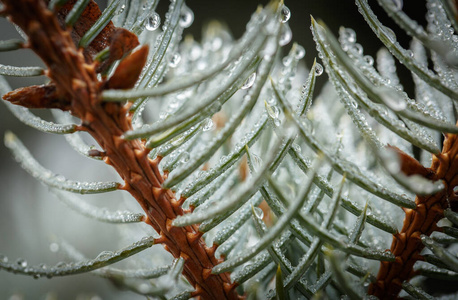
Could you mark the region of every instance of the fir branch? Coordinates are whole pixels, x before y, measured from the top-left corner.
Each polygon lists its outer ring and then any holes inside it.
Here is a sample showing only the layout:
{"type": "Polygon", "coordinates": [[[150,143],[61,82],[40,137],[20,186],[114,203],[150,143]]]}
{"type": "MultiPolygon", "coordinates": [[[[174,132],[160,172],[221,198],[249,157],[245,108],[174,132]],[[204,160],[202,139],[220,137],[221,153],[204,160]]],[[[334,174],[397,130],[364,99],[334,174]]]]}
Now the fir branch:
{"type": "MultiPolygon", "coordinates": [[[[128,113],[130,104],[122,105],[118,103],[103,103],[100,98],[104,83],[98,81],[96,73],[97,64],[87,60],[75,46],[68,31],[63,30],[54,14],[48,10],[44,1],[25,1],[4,1],[6,14],[28,35],[31,49],[38,54],[48,67],[47,74],[56,86],[58,95],[70,103],[72,114],[78,116],[82,122],[81,129],[90,133],[98,142],[105,152],[104,161],[114,167],[125,181],[123,188],[134,196],[147,214],[147,223],[162,235],[154,242],[163,244],[176,258],[182,257],[185,261],[183,273],[197,290],[192,295],[208,299],[212,298],[225,299],[236,299],[235,284],[231,284],[228,274],[212,275],[210,270],[219,262],[214,255],[215,248],[207,248],[195,226],[176,228],[171,224],[177,215],[182,215],[181,202],[176,201],[172,191],[160,188],[164,180],[158,169],[158,160],[151,161],[147,156],[149,152],[139,140],[128,141],[122,138],[122,134],[131,129],[131,117],[128,113]]],[[[144,66],[140,62],[131,72],[124,73],[126,80],[136,76],[135,72],[144,66]]],[[[115,74],[123,71],[118,68],[115,74]]],[[[89,44],[83,38],[85,44],[89,44]]]]}

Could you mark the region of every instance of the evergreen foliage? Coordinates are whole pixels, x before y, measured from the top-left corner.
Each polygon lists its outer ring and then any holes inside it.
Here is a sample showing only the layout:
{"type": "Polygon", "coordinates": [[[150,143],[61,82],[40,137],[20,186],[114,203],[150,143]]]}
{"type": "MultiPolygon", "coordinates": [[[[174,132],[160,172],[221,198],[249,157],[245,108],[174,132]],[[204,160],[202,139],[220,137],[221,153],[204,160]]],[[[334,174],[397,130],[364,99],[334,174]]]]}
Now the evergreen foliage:
{"type": "MultiPolygon", "coordinates": [[[[199,229],[208,248],[216,249],[215,257],[224,259],[213,267],[211,274],[229,273],[239,295],[245,294],[251,299],[325,299],[379,297],[385,299],[398,295],[419,299],[431,299],[435,290],[427,290],[423,283],[430,278],[453,282],[458,280],[456,191],[458,167],[458,149],[456,119],[458,112],[458,17],[456,2],[447,0],[426,0],[428,25],[425,29],[402,11],[402,0],[377,0],[379,4],[397,24],[413,38],[408,50],[397,42],[395,33],[379,21],[367,0],[356,0],[356,7],[384,46],[375,58],[365,54],[354,30],[342,27],[337,38],[321,20],[310,19],[318,57],[311,67],[304,67],[305,48],[295,43],[285,56],[280,50],[293,39],[288,23],[291,13],[283,2],[274,1],[254,13],[242,37],[235,41],[221,24],[215,23],[208,27],[201,42],[182,37],[183,29],[192,25],[193,13],[182,0],[173,0],[163,22],[156,12],[157,0],[112,0],[95,24],[79,39],[79,47],[88,48],[109,21],[136,34],[141,45],[149,45],[148,57],[133,88],[105,88],[100,95],[102,102],[115,105],[128,103],[133,127],[119,137],[126,141],[141,141],[164,181],[155,198],[167,193],[186,210],[167,226],[199,229]],[[415,84],[415,99],[405,92],[396,71],[396,60],[408,68],[415,84]],[[325,71],[329,79],[320,91],[315,87],[325,71]],[[415,223],[421,214],[423,223],[415,223]]],[[[163,248],[157,232],[115,252],[105,251],[90,260],[66,242],[54,246],[64,251],[71,263],[29,266],[25,260],[11,261],[5,256],[0,256],[0,269],[37,278],[70,275],[85,272],[110,279],[119,286],[139,294],[165,299],[186,299],[199,295],[182,274],[187,268],[186,258],[174,258],[167,252],[158,250],[148,259],[150,250],[163,248]],[[141,265],[128,261],[121,270],[110,265],[141,252],[145,254],[139,258],[141,265]]],[[[125,183],[79,181],[65,178],[42,166],[12,131],[5,134],[5,144],[19,164],[73,210],[88,217],[113,224],[148,222],[148,211],[109,211],[89,202],[84,194],[130,191],[125,183]]],[[[12,92],[4,76],[35,76],[46,74],[45,68],[0,65],[0,90],[7,108],[24,123],[43,132],[65,135],[66,141],[75,151],[95,160],[94,164],[106,162],[106,149],[90,145],[81,133],[81,124],[65,109],[53,109],[53,121],[45,120],[28,108],[14,105],[12,92]]],[[[65,19],[66,26],[76,25],[90,1],[77,0],[65,19]]],[[[27,36],[22,40],[0,41],[0,51],[14,51],[26,45],[27,36]]],[[[119,58],[109,64],[99,77],[116,78],[119,58]]],[[[94,55],[96,61],[107,62],[114,44],[94,55]]],[[[56,10],[67,1],[49,1],[49,8],[56,10]]],[[[307,55],[314,55],[312,49],[307,49],[307,55]]]]}

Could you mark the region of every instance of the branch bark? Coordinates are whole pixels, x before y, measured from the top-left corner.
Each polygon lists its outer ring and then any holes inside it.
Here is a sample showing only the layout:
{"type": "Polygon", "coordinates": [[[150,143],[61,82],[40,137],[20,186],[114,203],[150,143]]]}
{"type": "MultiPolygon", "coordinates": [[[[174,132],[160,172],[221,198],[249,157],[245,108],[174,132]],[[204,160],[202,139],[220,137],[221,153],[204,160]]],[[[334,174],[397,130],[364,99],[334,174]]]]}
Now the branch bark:
{"type": "Polygon", "coordinates": [[[405,209],[405,217],[403,226],[400,232],[394,235],[392,240],[391,251],[396,257],[395,262],[382,262],[379,271],[376,282],[372,283],[369,288],[369,293],[376,296],[381,299],[393,299],[397,297],[402,288],[402,283],[407,280],[411,279],[415,274],[413,267],[418,260],[424,260],[420,254],[424,247],[421,241],[421,235],[429,235],[434,231],[441,231],[441,228],[437,226],[437,222],[444,217],[444,210],[450,207],[454,208],[458,200],[454,190],[458,183],[458,135],[447,134],[445,138],[442,153],[433,156],[431,168],[425,168],[418,161],[397,149],[401,162],[401,171],[407,175],[420,175],[433,181],[442,180],[445,187],[443,191],[427,196],[417,196],[415,200],[416,204],[416,209],[405,209]]]}
{"type": "MultiPolygon", "coordinates": [[[[66,28],[61,24],[63,11],[55,13],[47,9],[45,0],[2,0],[5,6],[4,13],[29,36],[28,46],[44,61],[48,68],[46,74],[52,81],[54,88],[53,107],[59,107],[54,101],[58,101],[74,115],[81,119],[79,130],[86,131],[91,134],[104,150],[104,161],[115,168],[125,182],[123,189],[129,192],[139,203],[148,217],[146,223],[152,226],[161,236],[155,242],[160,243],[176,258],[182,257],[185,261],[183,274],[195,288],[193,296],[204,299],[238,299],[239,296],[235,290],[236,284],[232,284],[228,273],[215,275],[211,273],[212,268],[220,262],[214,255],[217,246],[207,247],[197,226],[176,227],[172,226],[172,220],[185,213],[181,207],[184,199],[176,200],[174,194],[171,190],[160,188],[164,180],[158,168],[160,158],[152,160],[147,157],[149,151],[140,140],[126,140],[122,138],[123,133],[132,129],[128,104],[102,102],[100,95],[104,88],[125,88],[135,83],[146,58],[147,52],[144,47],[130,55],[129,63],[121,63],[111,80],[98,81],[97,76],[98,63],[92,61],[91,52],[79,49],[74,45],[82,34],[75,35],[75,29],[66,28]]],[[[40,106],[40,101],[30,95],[31,90],[24,89],[6,94],[5,99],[24,106],[35,107],[40,106]]],[[[123,44],[116,37],[110,43],[123,44]]],[[[44,109],[50,105],[43,105],[46,101],[41,104],[44,109]]],[[[88,9],[95,10],[92,4],[88,9]]],[[[120,58],[118,52],[116,60],[120,58]]]]}

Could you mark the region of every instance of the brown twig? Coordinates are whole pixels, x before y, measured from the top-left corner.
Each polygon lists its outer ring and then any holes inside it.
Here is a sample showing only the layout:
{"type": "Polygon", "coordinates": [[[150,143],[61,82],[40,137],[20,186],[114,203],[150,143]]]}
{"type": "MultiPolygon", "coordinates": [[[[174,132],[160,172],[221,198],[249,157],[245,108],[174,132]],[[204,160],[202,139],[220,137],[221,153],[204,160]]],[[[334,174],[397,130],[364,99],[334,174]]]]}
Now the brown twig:
{"type": "MultiPolygon", "coordinates": [[[[127,63],[121,63],[111,80],[100,82],[97,78],[97,62],[93,62],[90,53],[75,46],[84,31],[80,28],[93,23],[93,18],[86,22],[84,13],[76,28],[64,28],[62,21],[65,11],[60,11],[57,15],[48,9],[45,0],[4,0],[5,12],[13,22],[22,28],[29,38],[29,46],[44,62],[48,68],[46,74],[52,81],[57,97],[51,97],[63,107],[52,102],[52,107],[67,109],[74,115],[80,118],[82,122],[80,129],[89,132],[103,149],[103,158],[106,163],[114,167],[125,182],[123,189],[129,192],[139,203],[147,215],[146,223],[152,226],[161,236],[155,242],[160,243],[176,258],[181,257],[185,260],[183,274],[195,288],[194,296],[204,299],[239,299],[235,290],[236,284],[231,284],[228,272],[216,275],[210,273],[212,268],[220,262],[214,255],[216,247],[207,248],[197,226],[174,227],[171,222],[185,211],[180,207],[185,199],[176,200],[174,193],[170,190],[161,188],[164,179],[161,175],[158,166],[160,159],[150,160],[147,155],[150,150],[145,148],[140,140],[126,140],[122,138],[123,133],[132,129],[129,111],[129,104],[111,103],[102,103],[100,95],[104,88],[128,88],[137,80],[148,51],[143,47],[126,58],[127,63]]],[[[29,96],[32,90],[26,88],[21,90],[7,94],[4,99],[29,107],[50,107],[29,96]]],[[[113,34],[109,36],[114,51],[116,44],[125,45],[119,39],[125,37],[125,33],[117,36],[113,34]]],[[[94,50],[104,42],[107,46],[106,35],[96,38],[94,50]]],[[[97,17],[97,10],[91,3],[89,15],[97,17]]],[[[123,49],[116,59],[121,57],[130,50],[123,49]]],[[[111,26],[110,33],[117,32],[111,26]]]]}
{"type": "Polygon", "coordinates": [[[391,247],[391,251],[396,257],[395,262],[382,262],[379,271],[376,282],[372,283],[369,288],[369,293],[376,296],[381,299],[391,299],[396,298],[402,288],[402,283],[407,280],[411,279],[415,274],[413,267],[416,261],[424,259],[420,254],[424,246],[421,241],[421,235],[429,235],[434,231],[440,231],[437,222],[444,217],[444,209],[455,205],[458,199],[454,192],[454,188],[458,185],[458,135],[446,135],[442,151],[439,155],[434,155],[431,168],[425,168],[418,161],[397,149],[401,162],[401,171],[407,175],[419,175],[434,181],[441,180],[445,186],[444,190],[435,194],[427,196],[417,196],[415,200],[416,205],[416,209],[405,209],[406,214],[403,226],[400,232],[394,235],[391,247]]]}

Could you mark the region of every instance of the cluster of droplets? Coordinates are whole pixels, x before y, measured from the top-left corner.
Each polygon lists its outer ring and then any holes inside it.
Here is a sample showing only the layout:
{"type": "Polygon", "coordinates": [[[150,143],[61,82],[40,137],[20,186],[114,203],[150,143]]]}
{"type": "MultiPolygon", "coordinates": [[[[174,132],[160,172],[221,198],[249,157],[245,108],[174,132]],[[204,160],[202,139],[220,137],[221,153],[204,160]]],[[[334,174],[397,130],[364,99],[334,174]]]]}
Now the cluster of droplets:
{"type": "Polygon", "coordinates": [[[292,86],[292,82],[296,75],[296,69],[297,71],[299,61],[305,56],[305,50],[300,44],[294,43],[288,55],[282,58],[282,64],[281,75],[278,81],[278,85],[282,90],[286,91],[290,91],[292,86]]]}
{"type": "MultiPolygon", "coordinates": [[[[168,155],[180,147],[188,147],[192,142],[188,142],[192,139],[195,139],[198,134],[201,128],[202,132],[211,130],[213,128],[209,127],[214,125],[210,118],[211,125],[207,119],[202,122],[200,126],[193,126],[189,129],[184,132],[183,134],[160,146],[157,151],[158,152],[154,151],[150,153],[150,157],[153,158],[157,155],[159,155],[163,157],[168,155]]],[[[168,158],[163,162],[166,162],[170,159],[168,158]]]]}
{"type": "Polygon", "coordinates": [[[377,56],[377,68],[380,74],[385,80],[386,84],[392,85],[394,86],[398,86],[401,88],[399,79],[396,73],[396,67],[394,59],[388,50],[387,50],[383,48],[378,51],[377,56]]]}
{"type": "Polygon", "coordinates": [[[254,143],[259,136],[260,131],[265,128],[267,120],[267,116],[265,113],[255,124],[251,130],[238,140],[233,151],[230,152],[226,155],[221,155],[218,161],[211,169],[206,172],[198,172],[198,177],[193,180],[184,188],[183,193],[184,196],[189,196],[191,191],[194,193],[202,188],[209,182],[224,172],[228,172],[227,170],[233,165],[228,162],[235,162],[243,153],[245,145],[254,143]]]}
{"type": "MultiPolygon", "coordinates": [[[[394,64],[386,51],[381,51],[378,56],[383,57],[385,62],[388,62],[388,68],[386,63],[382,64],[380,70],[381,75],[370,65],[361,64],[360,68],[363,72],[372,82],[376,86],[375,90],[380,102],[382,102],[388,107],[394,111],[405,115],[405,110],[413,111],[430,119],[434,123],[445,121],[442,115],[437,109],[428,110],[422,104],[416,103],[407,96],[400,85],[394,69],[394,64]]],[[[388,116],[386,112],[386,107],[382,113],[385,120],[391,119],[389,123],[399,123],[398,129],[405,126],[401,123],[407,123],[409,128],[403,131],[407,133],[410,129],[409,135],[414,139],[420,140],[432,151],[437,148],[432,138],[425,129],[413,123],[409,120],[397,121],[388,116]]],[[[420,58],[420,62],[419,66],[424,69],[427,64],[424,55],[418,55],[419,48],[414,41],[412,45],[417,47],[412,48],[414,51],[401,49],[398,43],[391,46],[397,48],[401,52],[406,63],[417,65],[417,61],[413,60],[415,50],[415,55],[416,59],[420,58]]],[[[359,57],[355,51],[347,51],[348,55],[358,64],[359,57]]],[[[424,72],[429,72],[426,68],[424,72]]],[[[452,76],[443,76],[449,78],[452,76]]]]}
{"type": "MultiPolygon", "coordinates": [[[[184,142],[179,148],[168,155],[166,157],[161,163],[162,169],[166,170],[170,172],[177,168],[178,167],[188,162],[190,158],[190,154],[187,149],[187,148],[190,144],[189,140],[188,142],[184,142]]],[[[190,131],[194,131],[194,128],[191,128],[190,131]]]]}
{"type": "MultiPolygon", "coordinates": [[[[365,76],[370,79],[375,86],[379,86],[378,91],[385,104],[391,109],[398,111],[405,109],[407,107],[407,103],[402,95],[402,87],[398,85],[393,85],[390,79],[382,76],[373,68],[374,60],[370,55],[363,55],[363,49],[361,45],[356,42],[356,34],[352,29],[346,28],[340,28],[340,36],[339,40],[343,49],[355,63],[365,76]]],[[[389,77],[393,77],[392,75],[395,71],[395,66],[389,66],[390,69],[385,71],[389,77]]]]}
{"type": "Polygon", "coordinates": [[[19,67],[0,64],[0,75],[13,76],[26,77],[35,76],[39,76],[44,74],[44,69],[40,67],[19,67]]]}
{"type": "Polygon", "coordinates": [[[374,60],[372,56],[368,55],[363,55],[363,48],[360,43],[356,43],[356,34],[353,29],[341,27],[339,31],[340,34],[339,39],[342,48],[350,57],[354,59],[359,63],[362,68],[370,68],[374,64],[374,60]]]}
{"type": "MultiPolygon", "coordinates": [[[[139,252],[152,246],[154,242],[153,237],[143,237],[140,241],[136,242],[131,245],[114,252],[110,251],[102,251],[95,259],[82,261],[74,263],[58,262],[55,266],[51,267],[44,264],[40,264],[36,266],[29,267],[27,261],[22,258],[18,258],[14,263],[10,263],[6,255],[0,254],[0,269],[10,270],[13,272],[27,275],[31,275],[36,279],[42,277],[46,277],[50,278],[56,276],[60,276],[79,273],[96,269],[106,265],[110,264],[110,261],[117,260],[128,257],[133,253],[139,252]]],[[[57,243],[52,243],[49,249],[53,252],[59,251],[60,247],[57,243]]]]}
{"type": "MultiPolygon", "coordinates": [[[[317,43],[318,50],[321,52],[324,52],[321,45],[327,49],[328,50],[329,45],[325,44],[323,44],[322,39],[323,41],[322,33],[314,31],[314,37],[317,43]]],[[[362,174],[361,171],[346,162],[342,161],[338,163],[347,170],[348,167],[348,172],[354,174],[362,174]]],[[[327,54],[325,61],[330,58],[333,59],[332,56],[327,54]]],[[[359,180],[365,181],[364,176],[363,176],[358,179],[359,180]]],[[[378,189],[375,185],[374,187],[375,189],[382,192],[382,190],[378,189]]],[[[350,40],[351,40],[353,35],[350,35],[350,40]]],[[[368,125],[366,124],[368,123],[364,122],[365,126],[368,125]]],[[[330,117],[330,119],[334,119],[334,117],[330,117]]],[[[349,76],[342,74],[346,77],[348,77],[349,76]]],[[[331,79],[333,79],[333,76],[331,76],[331,79]]],[[[365,103],[371,103],[366,101],[365,103]]],[[[351,106],[355,107],[354,106],[353,103],[351,106]]],[[[323,58],[325,57],[322,54],[323,58]]]]}
{"type": "MultiPolygon", "coordinates": [[[[431,33],[433,46],[436,53],[432,57],[432,58],[438,66],[440,59],[433,57],[438,54],[449,66],[456,67],[458,64],[458,36],[453,26],[448,18],[442,3],[439,1],[431,0],[427,2],[428,12],[426,16],[428,23],[427,29],[431,33]]],[[[444,78],[449,86],[453,86],[453,82],[444,78]]]]}
{"type": "Polygon", "coordinates": [[[111,211],[106,208],[100,208],[88,203],[77,197],[69,193],[68,193],[55,189],[50,190],[63,202],[71,208],[81,214],[86,216],[103,222],[114,223],[127,223],[138,222],[143,221],[144,215],[140,213],[135,213],[128,211],[120,211],[122,210],[111,211]]]}
{"type": "MultiPolygon", "coordinates": [[[[367,3],[363,2],[358,2],[360,11],[368,21],[373,30],[390,51],[397,57],[399,61],[409,67],[413,72],[424,80],[430,85],[440,90],[449,96],[456,97],[452,90],[456,90],[456,83],[454,77],[447,67],[441,66],[443,62],[442,59],[435,59],[439,57],[436,52],[444,54],[447,53],[452,53],[447,50],[443,53],[445,49],[452,49],[447,46],[447,42],[443,43],[437,41],[437,34],[433,32],[427,36],[421,33],[422,29],[418,26],[412,31],[421,32],[416,34],[424,35],[419,39],[426,39],[430,45],[434,50],[431,56],[437,72],[439,76],[427,68],[425,64],[420,64],[413,59],[413,51],[403,49],[396,41],[396,38],[392,30],[382,25],[371,10],[367,3]]],[[[427,13],[435,16],[433,21],[437,22],[434,26],[449,22],[443,13],[427,13]]],[[[437,6],[438,1],[430,1],[430,3],[436,3],[436,6],[429,7],[430,11],[437,6]]],[[[443,32],[449,31],[448,34],[452,35],[448,29],[443,32]]],[[[404,19],[409,18],[404,15],[404,19]]]]}
{"type": "MultiPolygon", "coordinates": [[[[24,107],[12,104],[8,102],[4,102],[8,109],[21,121],[27,125],[31,127],[39,130],[44,132],[55,133],[68,133],[75,132],[76,128],[76,124],[72,124],[72,121],[68,121],[62,122],[63,124],[54,123],[54,122],[44,120],[39,117],[35,115],[28,109],[24,107]]],[[[3,76],[0,80],[0,87],[7,83],[6,82],[3,76]]],[[[4,90],[11,90],[9,88],[4,90]]]]}
{"type": "MultiPolygon", "coordinates": [[[[256,75],[252,75],[257,73],[253,73],[250,77],[249,75],[249,79],[246,84],[245,82],[245,87],[248,88],[253,84],[256,79],[256,75]]],[[[234,123],[234,122],[231,117],[231,120],[227,123],[231,124],[234,123]]],[[[217,141],[215,138],[214,141],[211,141],[210,145],[211,144],[217,141]]],[[[203,149],[203,153],[209,152],[205,149],[203,149]]],[[[245,100],[248,101],[253,101],[251,100],[245,100]]]]}
{"type": "Polygon", "coordinates": [[[83,194],[94,193],[98,193],[115,190],[121,185],[115,182],[83,182],[68,180],[62,175],[55,174],[49,170],[41,166],[33,157],[24,145],[11,133],[7,133],[6,142],[5,144],[13,151],[15,158],[28,173],[45,184],[51,187],[83,194]]]}
{"type": "MultiPolygon", "coordinates": [[[[208,206],[212,206],[212,201],[222,197],[229,192],[234,182],[233,169],[228,170],[229,166],[222,167],[230,161],[235,161],[241,156],[246,145],[254,142],[258,134],[270,118],[276,127],[281,126],[280,110],[271,91],[266,94],[272,97],[267,97],[265,107],[266,113],[262,114],[255,126],[245,126],[250,128],[250,132],[246,133],[242,138],[232,138],[236,142],[234,150],[226,155],[221,155],[218,162],[208,171],[195,171],[186,182],[188,184],[184,190],[177,192],[185,195],[191,191],[206,186],[195,194],[192,199],[194,204],[201,204],[209,199],[207,192],[219,189],[208,202],[208,206]],[[209,182],[225,171],[230,174],[230,180],[225,180],[223,185],[216,179],[210,186],[209,182]]],[[[194,134],[196,129],[200,128],[202,132],[214,131],[215,126],[211,118],[207,116],[200,124],[190,128],[180,136],[161,146],[159,152],[169,152],[164,161],[168,164],[167,170],[171,170],[177,166],[185,164],[191,159],[194,150],[185,138],[194,134]]],[[[167,66],[176,70],[188,60],[194,62],[202,58],[207,59],[206,47],[211,51],[215,52],[219,51],[224,43],[223,39],[214,38],[208,46],[204,45],[202,47],[196,43],[191,43],[189,57],[181,57],[180,53],[186,53],[186,51],[176,52],[169,51],[167,66]]],[[[277,81],[281,92],[291,90],[291,82],[295,74],[297,63],[305,54],[305,50],[297,44],[293,51],[282,60],[282,77],[277,81]]],[[[361,45],[356,43],[356,34],[348,29],[344,29],[342,42],[342,48],[348,53],[351,58],[356,58],[371,70],[374,62],[372,56],[363,56],[363,49],[361,45]]],[[[283,6],[280,12],[280,22],[276,19],[277,23],[281,23],[281,32],[279,42],[280,47],[291,41],[291,31],[287,23],[290,18],[291,13],[287,7],[283,6]]],[[[160,114],[159,120],[163,120],[177,111],[181,105],[180,94],[163,98],[168,105],[166,110],[160,114]]],[[[182,6],[178,25],[185,29],[191,25],[193,18],[192,12],[188,7],[182,6]]],[[[241,272],[235,276],[245,276],[240,274],[249,274],[254,268],[258,268],[258,262],[263,259],[267,265],[269,257],[268,253],[263,253],[251,263],[245,265],[241,272]]],[[[148,31],[155,31],[160,25],[161,20],[158,14],[154,13],[147,20],[145,27],[148,31]]],[[[242,89],[247,90],[251,88],[256,80],[257,73],[253,72],[249,75],[244,83],[240,85],[242,89]]],[[[352,164],[342,164],[345,170],[364,177],[364,170],[352,164]]],[[[102,262],[114,257],[116,253],[105,251],[98,255],[94,262],[102,262]]],[[[262,220],[264,216],[256,201],[248,204],[254,205],[253,214],[257,221],[262,220]]],[[[251,162],[256,170],[261,167],[262,159],[257,155],[250,152],[251,162]]],[[[387,104],[399,94],[391,94],[389,89],[381,90],[382,97],[386,98],[387,104]]],[[[237,235],[233,235],[219,250],[235,246],[237,235]]],[[[45,178],[54,178],[61,186],[66,182],[65,178],[48,173],[45,178]]],[[[269,43],[274,39],[269,39],[263,51],[264,58],[272,55],[269,43]]],[[[317,63],[314,70],[316,76],[320,76],[323,72],[323,66],[317,63]]],[[[401,103],[404,107],[395,107],[396,102],[388,106],[395,111],[404,110],[405,104],[401,103]]],[[[402,0],[391,0],[398,10],[402,8],[402,0]]],[[[358,103],[352,98],[349,103],[353,109],[358,110],[358,103]]],[[[301,153],[301,148],[296,142],[291,146],[295,152],[301,153]]],[[[27,262],[20,260],[16,264],[22,267],[27,267],[27,262]]],[[[59,247],[56,243],[51,246],[51,251],[57,251],[59,247]]],[[[203,70],[207,65],[201,63],[197,70],[203,70]]],[[[285,239],[273,246],[277,248],[284,243],[285,239]]],[[[147,286],[140,286],[138,290],[147,291],[147,286]]],[[[332,183],[325,181],[328,188],[332,190],[332,183]]],[[[244,239],[249,235],[239,230],[244,239]]],[[[8,259],[0,255],[0,263],[8,259]]],[[[247,94],[245,101],[251,100],[251,95],[247,94]]],[[[235,69],[240,61],[230,66],[235,69]]],[[[306,126],[312,128],[312,122],[308,122],[306,126]]],[[[328,213],[325,208],[320,211],[324,214],[328,213]]],[[[184,96],[182,100],[188,100],[190,96],[184,96]]],[[[362,119],[363,125],[367,125],[366,119],[362,119]]],[[[170,29],[164,25],[164,31],[170,29]]],[[[300,180],[296,182],[297,186],[301,184],[300,180]]],[[[250,212],[244,210],[244,216],[250,212]]],[[[292,269],[292,265],[288,265],[287,269],[292,269]]],[[[305,84],[303,92],[308,89],[305,84]]],[[[405,127],[403,122],[399,121],[401,125],[405,127]]],[[[274,175],[280,177],[279,172],[274,175]]],[[[318,188],[314,194],[318,195],[318,188]]],[[[338,146],[338,152],[342,149],[338,146]]],[[[160,82],[152,78],[156,82],[160,82]]],[[[260,195],[257,199],[261,199],[260,195]]]]}
{"type": "MultiPolygon", "coordinates": [[[[418,78],[418,76],[413,76],[413,79],[416,86],[416,96],[417,104],[425,105],[423,110],[429,113],[431,117],[432,117],[445,122],[454,122],[454,117],[449,112],[453,110],[449,103],[448,99],[445,96],[429,86],[423,81],[418,78]]],[[[427,65],[427,61],[426,52],[422,44],[418,41],[414,40],[411,44],[412,51],[415,53],[415,60],[424,65],[427,65]]]]}

